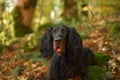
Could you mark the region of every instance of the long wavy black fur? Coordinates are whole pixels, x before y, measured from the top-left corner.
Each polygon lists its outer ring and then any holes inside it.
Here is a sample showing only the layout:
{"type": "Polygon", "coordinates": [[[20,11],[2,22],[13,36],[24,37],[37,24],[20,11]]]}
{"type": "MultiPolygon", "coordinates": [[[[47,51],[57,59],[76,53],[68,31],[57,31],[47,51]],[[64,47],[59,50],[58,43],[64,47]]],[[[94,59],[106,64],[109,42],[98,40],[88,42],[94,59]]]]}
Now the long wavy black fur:
{"type": "Polygon", "coordinates": [[[51,58],[54,52],[53,51],[53,41],[51,33],[52,28],[48,29],[48,30],[43,37],[40,44],[40,51],[42,52],[43,56],[50,58],[51,58]]]}
{"type": "Polygon", "coordinates": [[[66,25],[62,25],[62,26],[67,27],[68,31],[68,35],[66,36],[67,38],[67,44],[66,48],[65,53],[61,56],[60,57],[55,54],[54,55],[53,46],[53,38],[51,34],[51,31],[53,27],[51,28],[47,31],[42,39],[40,46],[40,50],[44,56],[48,57],[49,58],[53,56],[53,59],[51,65],[49,75],[49,79],[47,80],[67,80],[68,78],[72,78],[78,75],[81,77],[81,80],[89,80],[87,76],[87,66],[94,64],[94,55],[92,51],[88,48],[84,48],[82,42],[82,40],[80,36],[76,31],[74,28],[68,27],[66,25]]]}

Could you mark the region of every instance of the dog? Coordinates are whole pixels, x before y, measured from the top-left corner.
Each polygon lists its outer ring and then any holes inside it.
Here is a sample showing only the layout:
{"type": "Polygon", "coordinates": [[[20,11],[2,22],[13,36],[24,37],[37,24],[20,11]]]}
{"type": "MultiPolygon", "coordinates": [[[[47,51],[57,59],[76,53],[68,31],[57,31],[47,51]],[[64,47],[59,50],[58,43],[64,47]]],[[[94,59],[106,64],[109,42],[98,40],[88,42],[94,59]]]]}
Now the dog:
{"type": "Polygon", "coordinates": [[[87,72],[87,67],[94,64],[94,55],[92,51],[88,48],[83,46],[82,40],[80,36],[74,28],[66,26],[67,25],[62,24],[61,25],[57,25],[48,29],[48,30],[43,37],[40,44],[40,50],[45,57],[49,58],[53,57],[51,64],[50,70],[49,72],[49,76],[48,80],[67,80],[71,78],[74,80],[89,80],[87,72]]]}

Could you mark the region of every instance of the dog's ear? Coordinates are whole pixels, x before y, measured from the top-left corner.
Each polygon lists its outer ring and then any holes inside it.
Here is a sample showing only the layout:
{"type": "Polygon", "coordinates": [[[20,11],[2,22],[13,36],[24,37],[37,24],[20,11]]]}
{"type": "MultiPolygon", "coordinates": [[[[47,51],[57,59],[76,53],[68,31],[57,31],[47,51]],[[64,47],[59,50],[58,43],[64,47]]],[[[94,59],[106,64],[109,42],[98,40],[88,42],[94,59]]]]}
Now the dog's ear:
{"type": "Polygon", "coordinates": [[[69,29],[68,42],[68,50],[69,48],[71,52],[71,50],[75,52],[73,53],[77,52],[75,53],[82,53],[83,47],[82,40],[80,36],[76,31],[75,29],[70,27],[69,29]]]}
{"type": "Polygon", "coordinates": [[[53,38],[51,34],[51,32],[53,28],[52,28],[48,29],[48,30],[43,37],[40,44],[40,51],[42,52],[43,56],[50,58],[52,57],[53,53],[53,38]]]}

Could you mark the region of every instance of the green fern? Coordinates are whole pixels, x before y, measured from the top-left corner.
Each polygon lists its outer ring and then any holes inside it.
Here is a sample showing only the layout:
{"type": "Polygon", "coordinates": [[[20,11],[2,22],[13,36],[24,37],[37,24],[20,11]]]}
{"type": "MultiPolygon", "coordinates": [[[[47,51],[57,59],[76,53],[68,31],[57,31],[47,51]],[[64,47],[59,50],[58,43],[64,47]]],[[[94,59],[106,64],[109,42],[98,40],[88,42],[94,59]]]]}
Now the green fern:
{"type": "Polygon", "coordinates": [[[16,77],[20,74],[21,67],[19,66],[18,66],[13,70],[12,74],[15,78],[16,77]]]}

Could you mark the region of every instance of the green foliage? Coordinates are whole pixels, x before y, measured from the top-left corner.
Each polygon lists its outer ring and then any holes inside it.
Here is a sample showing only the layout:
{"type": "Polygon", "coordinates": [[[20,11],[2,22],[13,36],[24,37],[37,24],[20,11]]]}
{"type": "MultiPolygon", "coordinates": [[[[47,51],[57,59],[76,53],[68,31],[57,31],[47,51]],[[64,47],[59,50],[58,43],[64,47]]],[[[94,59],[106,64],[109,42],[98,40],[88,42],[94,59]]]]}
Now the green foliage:
{"type": "Polygon", "coordinates": [[[113,37],[114,34],[116,34],[120,33],[120,23],[116,23],[114,24],[113,24],[109,31],[109,35],[107,36],[112,37],[113,37]]]}
{"type": "Polygon", "coordinates": [[[35,52],[31,53],[27,52],[29,53],[25,53],[24,58],[25,61],[29,61],[28,60],[40,58],[40,53],[33,53],[35,52]]]}
{"type": "Polygon", "coordinates": [[[90,80],[104,80],[103,77],[105,74],[105,69],[98,66],[89,66],[88,69],[88,75],[90,80]]]}
{"type": "Polygon", "coordinates": [[[25,61],[29,61],[30,59],[31,63],[40,62],[45,63],[43,64],[48,64],[48,60],[47,62],[41,55],[40,52],[32,52],[30,53],[31,52],[25,53],[23,56],[23,57],[25,61]]]}
{"type": "MultiPolygon", "coordinates": [[[[32,49],[33,49],[33,45],[29,45],[29,41],[25,41],[23,45],[22,44],[22,48],[24,51],[28,51],[32,49]]],[[[31,43],[30,42],[30,44],[31,44],[31,43]]]]}
{"type": "Polygon", "coordinates": [[[12,74],[15,78],[16,77],[20,74],[21,67],[19,66],[15,66],[17,67],[13,70],[12,74]]]}
{"type": "Polygon", "coordinates": [[[102,67],[98,66],[89,66],[88,69],[88,75],[90,80],[101,80],[112,79],[113,77],[113,76],[112,72],[109,71],[102,67]]]}
{"type": "Polygon", "coordinates": [[[23,58],[25,56],[19,51],[20,50],[16,51],[17,59],[15,56],[13,60],[16,61],[23,58]]]}
{"type": "Polygon", "coordinates": [[[54,23],[47,23],[43,25],[41,25],[38,27],[38,31],[42,31],[43,29],[47,29],[46,30],[54,25],[54,23]]]}
{"type": "Polygon", "coordinates": [[[113,24],[112,22],[111,27],[107,35],[108,39],[110,39],[114,41],[115,41],[119,40],[120,36],[119,38],[120,34],[120,23],[118,22],[114,23],[113,24]]]}
{"type": "Polygon", "coordinates": [[[111,56],[104,53],[96,53],[94,54],[95,56],[95,64],[99,66],[101,66],[105,65],[108,61],[110,58],[111,60],[111,56]]]}
{"type": "Polygon", "coordinates": [[[23,38],[25,39],[23,43],[22,48],[24,51],[28,51],[33,49],[39,46],[40,41],[42,36],[41,32],[37,31],[39,32],[28,34],[30,35],[27,35],[23,38]],[[41,35],[40,36],[40,34],[41,34],[41,35]]]}
{"type": "Polygon", "coordinates": [[[8,2],[10,1],[6,0],[1,0],[0,3],[0,43],[1,47],[0,45],[1,49],[3,45],[4,48],[4,46],[8,46],[12,41],[14,41],[15,38],[13,36],[13,31],[12,30],[13,26],[10,24],[13,24],[12,17],[9,11],[8,12],[9,9],[7,8],[11,6],[10,5],[8,2]]]}
{"type": "Polygon", "coordinates": [[[1,44],[0,45],[0,51],[1,53],[4,48],[8,49],[8,46],[1,44]]]}
{"type": "Polygon", "coordinates": [[[0,18],[2,13],[5,9],[5,4],[6,6],[5,2],[7,1],[3,0],[0,0],[0,18]]]}
{"type": "Polygon", "coordinates": [[[18,51],[17,54],[17,58],[14,59],[14,61],[17,61],[21,59],[24,59],[24,61],[30,61],[31,63],[40,62],[44,63],[44,64],[48,65],[48,60],[47,62],[45,58],[43,58],[43,55],[42,57],[40,52],[30,52],[24,53],[24,54],[18,51]]]}
{"type": "Polygon", "coordinates": [[[13,17],[14,21],[17,20],[19,20],[21,16],[20,9],[17,5],[12,11],[11,13],[13,17]]]}
{"type": "Polygon", "coordinates": [[[2,21],[0,21],[0,23],[3,23],[1,24],[0,25],[0,43],[1,45],[5,45],[6,46],[7,45],[8,46],[11,42],[15,40],[15,39],[13,35],[14,32],[12,30],[13,26],[11,26],[12,22],[12,15],[11,17],[10,13],[6,12],[2,12],[4,13],[0,16],[2,16],[2,21]],[[9,15],[9,16],[8,17],[8,15],[9,15]]]}
{"type": "Polygon", "coordinates": [[[18,52],[17,53],[17,59],[15,60],[24,59],[26,61],[36,62],[40,62],[42,60],[40,52],[29,52],[22,54],[24,53],[18,52]]]}
{"type": "Polygon", "coordinates": [[[88,35],[86,33],[82,32],[80,32],[79,35],[80,35],[82,39],[87,39],[88,37],[88,35]]]}
{"type": "Polygon", "coordinates": [[[120,4],[119,6],[120,2],[119,0],[107,0],[101,1],[103,0],[100,0],[96,1],[98,8],[101,8],[97,10],[100,10],[97,12],[99,12],[104,15],[107,16],[107,15],[111,15],[115,14],[116,15],[120,15],[119,12],[120,12],[119,8],[120,10],[120,4]]]}
{"type": "Polygon", "coordinates": [[[97,53],[94,54],[95,58],[95,66],[89,66],[88,69],[88,73],[90,80],[105,80],[109,78],[112,78],[113,74],[112,76],[112,73],[107,70],[104,66],[107,64],[108,60],[112,59],[111,58],[111,56],[104,53],[95,52],[97,53]]]}

